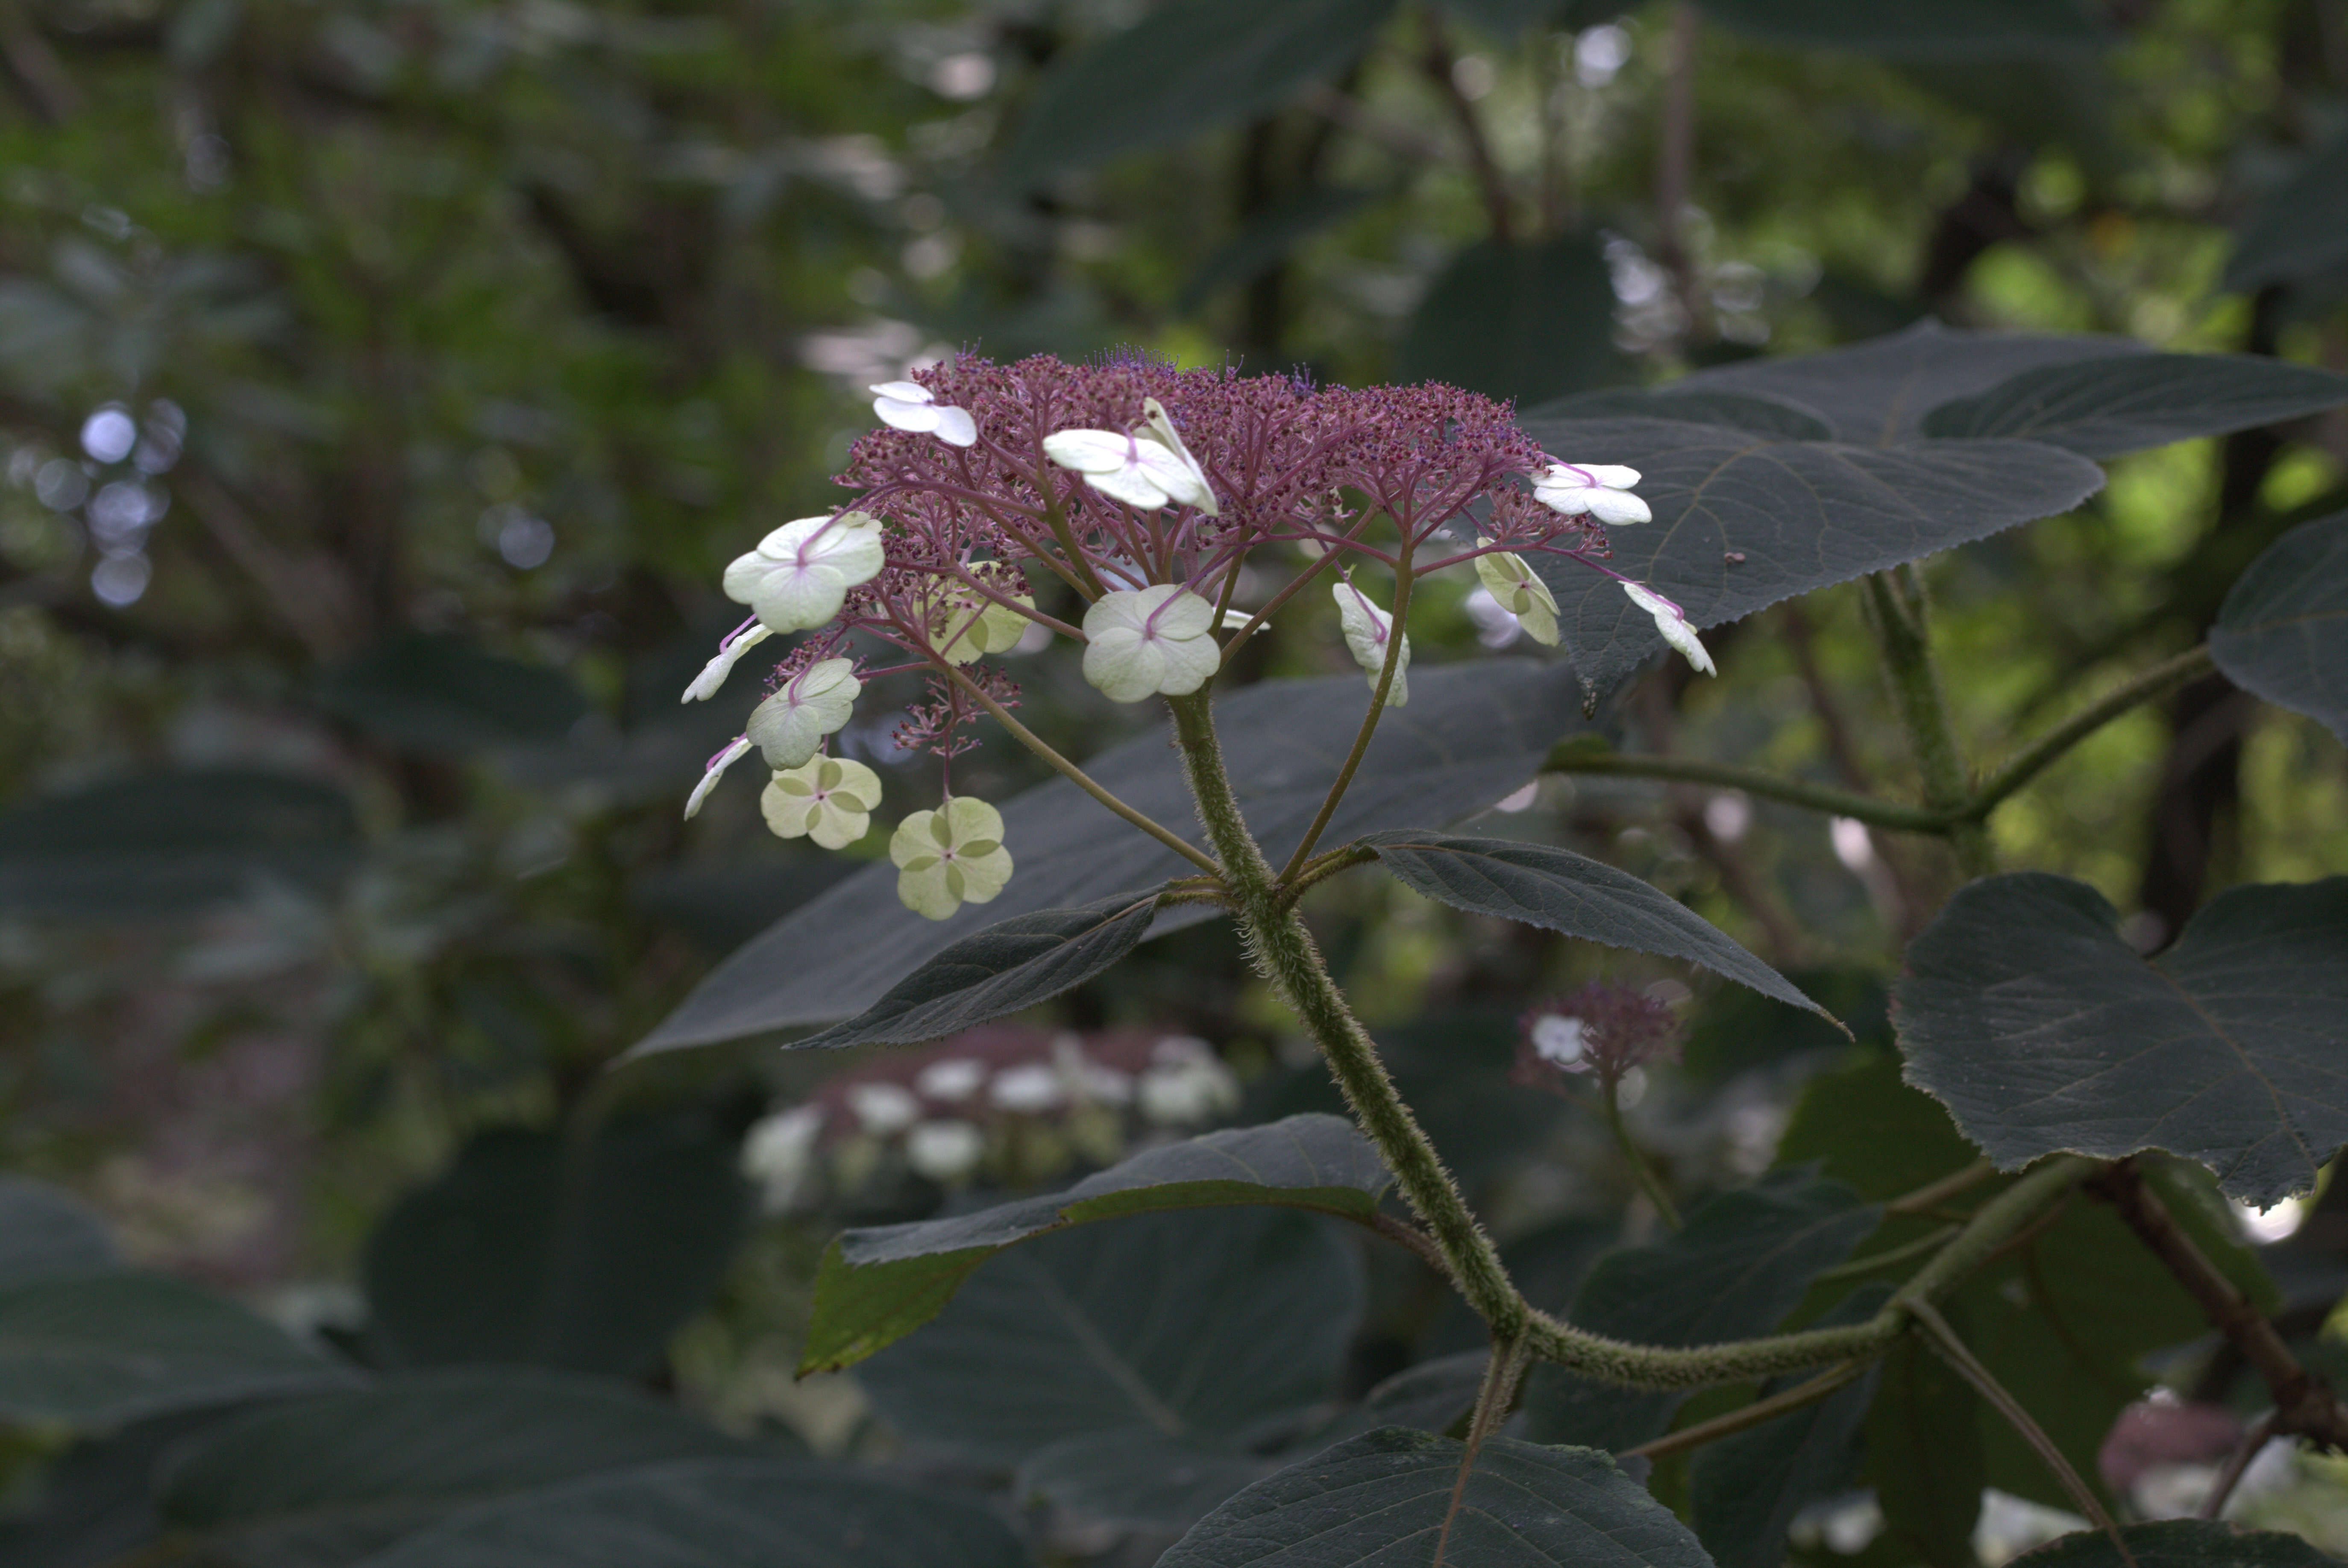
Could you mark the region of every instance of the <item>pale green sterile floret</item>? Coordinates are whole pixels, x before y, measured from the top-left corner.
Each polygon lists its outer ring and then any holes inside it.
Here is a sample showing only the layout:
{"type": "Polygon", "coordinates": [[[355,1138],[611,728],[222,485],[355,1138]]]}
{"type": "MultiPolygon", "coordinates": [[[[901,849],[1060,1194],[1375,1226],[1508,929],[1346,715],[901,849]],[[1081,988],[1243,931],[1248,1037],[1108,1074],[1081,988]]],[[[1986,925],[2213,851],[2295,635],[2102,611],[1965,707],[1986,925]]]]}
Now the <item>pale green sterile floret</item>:
{"type": "Polygon", "coordinates": [[[1717,674],[1714,662],[1678,606],[1637,583],[1626,582],[1622,584],[1633,603],[1652,615],[1659,633],[1670,645],[1681,653],[1695,669],[1708,675],[1717,674]]]}
{"type": "MultiPolygon", "coordinates": [[[[932,644],[941,657],[954,665],[964,665],[983,655],[1005,652],[1014,646],[1033,622],[1017,609],[965,591],[948,596],[931,618],[932,644]]],[[[1014,595],[1015,603],[1032,611],[1035,603],[1029,594],[1014,595]]]]}
{"type": "MultiPolygon", "coordinates": [[[[1332,584],[1333,596],[1339,610],[1344,638],[1356,661],[1366,673],[1370,687],[1375,692],[1385,666],[1388,637],[1393,634],[1392,615],[1374,603],[1347,580],[1332,584]]],[[[1385,706],[1397,708],[1407,702],[1406,672],[1411,655],[1408,635],[1403,634],[1395,673],[1385,706]]]]}
{"type": "Polygon", "coordinates": [[[752,740],[747,736],[735,738],[709,762],[702,778],[690,794],[684,814],[687,820],[695,816],[725,772],[752,748],[752,740]]]}
{"type": "Polygon", "coordinates": [[[745,653],[772,634],[770,629],[759,623],[722,644],[720,652],[709,661],[683,694],[681,703],[705,700],[715,696],[730,675],[732,669],[745,653]]]}
{"type": "MultiPolygon", "coordinates": [[[[1481,583],[1501,607],[1517,617],[1521,628],[1538,643],[1555,647],[1560,640],[1557,620],[1558,606],[1550,592],[1522,558],[1511,552],[1498,552],[1477,557],[1474,563],[1481,583]]],[[[1478,547],[1488,547],[1490,541],[1478,538],[1478,547]]]]}
{"type": "Polygon", "coordinates": [[[824,737],[841,728],[849,721],[860,685],[848,658],[821,660],[790,679],[752,712],[747,729],[747,738],[759,748],[771,769],[780,771],[803,766],[814,756],[824,737]]]}
{"type": "Polygon", "coordinates": [[[795,769],[776,771],[761,796],[761,810],[771,830],[779,838],[808,837],[822,848],[838,851],[862,839],[870,828],[870,815],[882,799],[880,779],[870,768],[854,759],[822,756],[795,769]]]}
{"type": "Polygon", "coordinates": [[[848,591],[876,577],[886,562],[880,521],[869,514],[854,511],[834,518],[828,516],[798,519],[772,531],[755,550],[736,559],[726,569],[722,585],[728,598],[749,606],[763,625],[772,632],[788,633],[822,625],[839,613],[848,591]]]}
{"type": "Polygon", "coordinates": [[[1140,590],[1111,593],[1089,606],[1082,625],[1088,642],[1082,665],[1086,680],[1115,701],[1133,703],[1154,695],[1182,696],[1197,692],[1219,669],[1222,652],[1213,637],[1214,609],[1203,597],[1172,584],[1158,584],[1140,590]]]}
{"type": "Polygon", "coordinates": [[[1004,826],[999,811],[973,797],[956,797],[937,810],[914,812],[899,824],[890,842],[891,861],[900,868],[898,889],[901,901],[911,910],[933,921],[948,918],[964,903],[982,903],[994,900],[1012,875],[1014,860],[1002,843],[1004,826]]]}

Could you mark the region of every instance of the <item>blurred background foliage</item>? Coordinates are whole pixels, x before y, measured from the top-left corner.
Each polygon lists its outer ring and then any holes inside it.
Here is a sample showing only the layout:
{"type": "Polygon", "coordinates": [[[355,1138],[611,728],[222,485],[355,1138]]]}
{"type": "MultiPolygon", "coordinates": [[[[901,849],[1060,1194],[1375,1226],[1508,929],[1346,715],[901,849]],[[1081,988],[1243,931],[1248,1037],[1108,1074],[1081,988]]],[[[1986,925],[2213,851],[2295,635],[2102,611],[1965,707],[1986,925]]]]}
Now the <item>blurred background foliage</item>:
{"type": "MultiPolygon", "coordinates": [[[[1081,356],[1117,347],[1351,382],[1435,376],[1527,402],[1876,335],[1931,314],[1955,325],[2122,334],[2164,348],[2260,352],[2348,369],[2348,6],[2336,0],[1735,1],[1624,9],[1605,0],[0,0],[0,1166],[68,1184],[107,1213],[133,1257],[225,1286],[381,1358],[430,1360],[470,1331],[381,1284],[470,1183],[510,1193],[559,1128],[644,1129],[714,1237],[628,1325],[481,1329],[518,1359],[641,1374],[681,1321],[664,1377],[736,1428],[786,1425],[822,1448],[884,1442],[840,1381],[788,1382],[817,1253],[839,1221],[916,1215],[963,1183],[1058,1181],[1155,1131],[1317,1105],[1317,1078],[1226,935],[1193,929],[1065,1000],[1044,1031],[973,1047],[1002,1076],[1036,1067],[964,1148],[905,1144],[910,1057],[808,1061],[757,1048],[687,1053],[606,1072],[714,961],[836,876],[840,861],[767,836],[739,779],[686,825],[681,796],[747,704],[675,700],[733,614],[719,568],[777,521],[825,508],[873,382],[953,350],[1081,356]],[[733,1267],[736,1141],[757,1122],[772,1210],[733,1267]],[[758,1119],[803,1100],[832,1110],[823,1133],[758,1119]],[[1123,1078],[1090,1115],[1068,1072],[1123,1078]]],[[[2122,459],[2088,506],[1935,562],[1940,639],[1963,727],[1985,758],[2116,675],[2190,645],[2239,568],[2291,522],[2341,507],[2348,426],[2339,416],[2122,459]]],[[[2218,889],[2348,868],[2348,760],[2323,729],[2210,680],[2098,735],[1996,820],[2007,860],[2085,877],[2157,941],[2218,889]]],[[[1505,1091],[1511,1017],[1598,961],[1363,880],[1315,895],[1332,956],[1425,1088],[1499,1229],[1570,1274],[1631,1193],[1585,1111],[1505,1091]]],[[[1683,897],[1880,1037],[1880,981],[1953,878],[1937,851],[1724,793],[1554,776],[1510,807],[1683,897]]],[[[1850,588],[1714,633],[1721,680],[1652,671],[1612,716],[1624,744],[1902,789],[1908,767],[1850,588]]],[[[1704,995],[1685,1065],[1653,1086],[1642,1127],[1691,1191],[1761,1169],[1800,1085],[1839,1048],[1768,1004],[1704,995]]],[[[1054,656],[1014,656],[1031,718],[1091,750],[1136,727],[1054,656]]],[[[1373,1277],[1362,1378],[1465,1334],[1401,1277],[1373,1277]]],[[[1513,633],[1456,589],[1429,589],[1419,657],[1471,656],[1513,633]]],[[[1303,614],[1259,642],[1243,678],[1349,668],[1334,628],[1303,614]]],[[[891,775],[890,821],[932,787],[869,713],[846,742],[891,775]]],[[[962,787],[997,795],[1037,775],[1000,744],[965,763],[962,787]]]]}

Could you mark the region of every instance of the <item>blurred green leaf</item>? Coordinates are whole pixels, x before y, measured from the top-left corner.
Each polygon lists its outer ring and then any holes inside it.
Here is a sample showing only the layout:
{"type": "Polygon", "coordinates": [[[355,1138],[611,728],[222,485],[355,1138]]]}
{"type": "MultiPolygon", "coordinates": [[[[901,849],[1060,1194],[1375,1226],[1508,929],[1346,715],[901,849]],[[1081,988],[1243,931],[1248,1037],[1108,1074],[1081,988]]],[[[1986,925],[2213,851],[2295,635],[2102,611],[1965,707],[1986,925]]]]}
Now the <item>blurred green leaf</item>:
{"type": "Polygon", "coordinates": [[[2209,638],[2212,657],[2230,680],[2270,702],[2318,719],[2344,741],[2348,741],[2348,511],[2302,523],[2255,559],[2228,593],[2209,638]]]}
{"type": "Polygon", "coordinates": [[[2274,284],[2294,283],[2331,270],[2348,259],[2348,135],[2343,135],[2326,147],[2312,154],[2291,180],[2265,198],[2240,228],[2222,283],[2228,290],[2247,292],[2274,284]]]}
{"type": "Polygon", "coordinates": [[[2091,12],[2075,0],[1906,0],[1896,5],[1871,5],[1869,0],[1702,0],[1703,13],[1714,21],[1768,41],[1802,47],[1834,48],[1906,58],[2012,57],[2092,48],[2104,41],[2104,31],[2091,12]]]}
{"type": "Polygon", "coordinates": [[[1628,366],[1612,341],[1615,298],[1608,268],[1592,237],[1571,232],[1534,244],[1513,244],[1488,239],[1461,252],[1431,284],[1397,351],[1397,377],[1403,381],[1437,380],[1527,405],[1625,377],[1628,366]]]}
{"type": "Polygon", "coordinates": [[[2194,1520],[2169,1520],[2124,1525],[2119,1532],[2127,1550],[2126,1558],[2106,1532],[2093,1530],[2071,1533],[2012,1560],[2013,1568],[2121,1568],[2131,1563],[2135,1568],[2333,1568],[2337,1562],[2298,1535],[2250,1529],[2230,1522],[2194,1520]]]}
{"type": "Polygon", "coordinates": [[[562,672],[492,655],[460,638],[417,633],[399,633],[330,670],[321,682],[317,697],[324,709],[387,744],[428,752],[458,753],[561,739],[588,711],[587,700],[562,672]]]}
{"type": "Polygon", "coordinates": [[[1223,290],[1253,281],[1316,233],[1341,223],[1384,198],[1379,191],[1317,184],[1251,218],[1239,232],[1210,253],[1183,286],[1173,305],[1177,315],[1192,315],[1223,290]]]}
{"type": "MultiPolygon", "coordinates": [[[[1980,1568],[1972,1540],[1987,1476],[1980,1425],[1985,1415],[1975,1391],[1915,1334],[1898,1339],[1880,1363],[1876,1396],[1862,1426],[1864,1469],[1884,1514],[1886,1533],[1898,1551],[1931,1568],[1980,1568]]],[[[1943,1304],[1943,1314],[1962,1337],[1971,1338],[1962,1309],[1943,1304]]]]}
{"type": "Polygon", "coordinates": [[[58,1188],[26,1178],[0,1175],[0,1289],[47,1278],[99,1273],[118,1267],[121,1259],[102,1221],[86,1204],[58,1188]]]}

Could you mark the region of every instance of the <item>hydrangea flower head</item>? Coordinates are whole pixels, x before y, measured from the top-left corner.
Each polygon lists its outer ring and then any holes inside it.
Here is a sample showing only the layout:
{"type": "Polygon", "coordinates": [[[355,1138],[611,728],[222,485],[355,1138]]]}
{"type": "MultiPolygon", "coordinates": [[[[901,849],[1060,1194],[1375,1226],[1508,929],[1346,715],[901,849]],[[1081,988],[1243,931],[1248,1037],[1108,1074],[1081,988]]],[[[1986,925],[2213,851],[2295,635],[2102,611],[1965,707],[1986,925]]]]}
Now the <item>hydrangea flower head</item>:
{"type": "Polygon", "coordinates": [[[1608,1087],[1617,1083],[1632,1068],[1679,1057],[1679,1023],[1670,1006],[1626,985],[1592,981],[1567,995],[1532,1008],[1521,1020],[1519,1049],[1511,1081],[1563,1094],[1571,1077],[1591,1076],[1608,1087]]]}

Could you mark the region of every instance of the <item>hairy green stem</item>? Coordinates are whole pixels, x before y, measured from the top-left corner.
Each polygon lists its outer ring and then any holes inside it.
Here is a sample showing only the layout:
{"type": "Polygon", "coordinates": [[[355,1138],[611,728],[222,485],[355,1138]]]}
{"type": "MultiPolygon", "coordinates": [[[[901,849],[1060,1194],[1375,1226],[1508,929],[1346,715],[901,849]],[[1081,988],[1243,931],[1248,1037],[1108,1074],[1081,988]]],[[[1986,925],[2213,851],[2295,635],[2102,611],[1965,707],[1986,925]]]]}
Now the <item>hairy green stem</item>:
{"type": "Polygon", "coordinates": [[[2030,742],[1983,781],[1964,808],[1963,819],[1978,822],[2064,754],[2106,724],[2141,704],[2160,698],[2213,666],[2209,649],[2204,644],[2146,671],[2030,742]]]}
{"type": "Polygon", "coordinates": [[[1961,869],[1968,878],[1992,874],[1997,868],[1987,833],[1980,820],[1962,818],[1972,798],[1972,785],[1931,653],[1927,606],[1921,581],[1910,563],[1866,579],[1872,622],[1882,653],[1893,699],[1909,737],[1928,807],[1952,822],[1948,832],[1961,869]]]}
{"type": "Polygon", "coordinates": [[[1864,1375],[1869,1362],[1854,1360],[1838,1364],[1810,1379],[1727,1413],[1622,1451],[1618,1457],[1640,1456],[1653,1460],[1705,1444],[1759,1425],[1824,1398],[1864,1375]]]}
{"type": "Polygon", "coordinates": [[[1618,1082],[1609,1077],[1602,1084],[1601,1096],[1606,1120],[1639,1185],[1668,1228],[1676,1233],[1684,1223],[1676,1208],[1661,1183],[1653,1168],[1631,1135],[1621,1111],[1618,1082]]]}
{"type": "Polygon", "coordinates": [[[1688,782],[1741,790],[1750,795],[1852,819],[1892,830],[1942,835],[1950,830],[1949,816],[1935,810],[1731,765],[1692,758],[1589,752],[1569,740],[1554,748],[1542,765],[1544,771],[1688,782]]]}
{"type": "Polygon", "coordinates": [[[1941,1226],[1907,1243],[1856,1258],[1813,1276],[1811,1282],[1813,1285],[1863,1276],[1912,1258],[1934,1252],[1955,1237],[1962,1227],[1952,1223],[1941,1226]]]}

